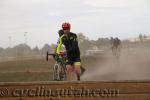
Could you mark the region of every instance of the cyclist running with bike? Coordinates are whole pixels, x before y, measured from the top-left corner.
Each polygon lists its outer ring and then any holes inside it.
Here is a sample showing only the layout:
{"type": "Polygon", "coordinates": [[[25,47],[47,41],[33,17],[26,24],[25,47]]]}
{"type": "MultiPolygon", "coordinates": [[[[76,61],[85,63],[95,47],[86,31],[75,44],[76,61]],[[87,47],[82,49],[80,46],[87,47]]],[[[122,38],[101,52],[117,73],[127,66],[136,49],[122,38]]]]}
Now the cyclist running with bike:
{"type": "Polygon", "coordinates": [[[67,55],[66,67],[67,69],[67,80],[72,80],[72,74],[74,71],[77,77],[77,80],[80,80],[81,69],[80,67],[81,65],[80,52],[78,44],[77,35],[74,33],[70,32],[71,25],[69,25],[71,24],[66,22],[62,24],[62,29],[64,34],[60,36],[58,45],[57,46],[56,50],[56,54],[60,54],[60,52],[62,44],[65,46],[67,55]]]}

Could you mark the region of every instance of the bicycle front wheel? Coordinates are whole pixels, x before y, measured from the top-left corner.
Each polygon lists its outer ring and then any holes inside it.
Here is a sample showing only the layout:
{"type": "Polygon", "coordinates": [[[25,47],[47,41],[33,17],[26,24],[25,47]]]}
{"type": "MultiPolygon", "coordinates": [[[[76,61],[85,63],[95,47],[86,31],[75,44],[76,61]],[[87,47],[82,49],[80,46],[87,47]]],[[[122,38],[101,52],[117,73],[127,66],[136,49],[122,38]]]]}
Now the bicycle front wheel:
{"type": "Polygon", "coordinates": [[[60,80],[60,74],[59,76],[60,69],[60,65],[59,64],[55,64],[53,68],[53,80],[55,81],[56,80],[60,80]]]}

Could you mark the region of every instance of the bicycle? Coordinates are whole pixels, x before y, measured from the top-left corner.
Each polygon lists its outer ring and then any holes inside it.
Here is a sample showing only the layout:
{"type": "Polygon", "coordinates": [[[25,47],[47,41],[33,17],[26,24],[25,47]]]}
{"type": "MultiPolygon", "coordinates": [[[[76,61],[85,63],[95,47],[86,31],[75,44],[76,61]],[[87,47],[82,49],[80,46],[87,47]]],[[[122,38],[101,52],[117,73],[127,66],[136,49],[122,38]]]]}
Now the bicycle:
{"type": "Polygon", "coordinates": [[[48,57],[49,55],[53,57],[53,58],[56,62],[53,67],[53,80],[56,81],[63,81],[67,79],[67,74],[65,62],[67,58],[67,55],[63,53],[65,52],[61,52],[59,55],[57,54],[52,53],[54,54],[49,54],[47,51],[46,59],[48,62],[48,57]]]}

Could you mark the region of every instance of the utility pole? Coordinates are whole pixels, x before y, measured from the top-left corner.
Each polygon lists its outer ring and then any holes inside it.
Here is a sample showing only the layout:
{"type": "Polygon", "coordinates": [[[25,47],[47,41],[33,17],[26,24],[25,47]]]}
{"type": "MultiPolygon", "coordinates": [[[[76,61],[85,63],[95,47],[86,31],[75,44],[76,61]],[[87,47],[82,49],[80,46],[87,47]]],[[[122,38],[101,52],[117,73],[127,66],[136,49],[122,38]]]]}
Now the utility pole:
{"type": "Polygon", "coordinates": [[[9,46],[11,49],[11,41],[12,37],[10,36],[8,37],[9,41],[9,46]]]}
{"type": "Polygon", "coordinates": [[[24,32],[24,35],[25,43],[27,46],[27,33],[29,32],[24,32]]]}

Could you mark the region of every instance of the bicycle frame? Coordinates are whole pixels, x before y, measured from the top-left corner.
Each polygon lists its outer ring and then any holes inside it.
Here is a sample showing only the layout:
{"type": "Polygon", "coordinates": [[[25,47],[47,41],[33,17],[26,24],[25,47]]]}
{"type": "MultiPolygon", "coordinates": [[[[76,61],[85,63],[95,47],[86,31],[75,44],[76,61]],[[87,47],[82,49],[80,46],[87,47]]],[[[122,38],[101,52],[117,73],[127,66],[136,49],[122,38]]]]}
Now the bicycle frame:
{"type": "Polygon", "coordinates": [[[46,59],[48,62],[48,57],[49,55],[54,57],[52,58],[57,62],[54,64],[53,71],[53,80],[62,80],[66,80],[66,70],[65,61],[66,57],[65,56],[63,57],[64,56],[60,57],[58,54],[58,56],[55,54],[49,54],[47,51],[46,59]],[[64,78],[65,79],[63,79],[63,78],[64,78]]]}

